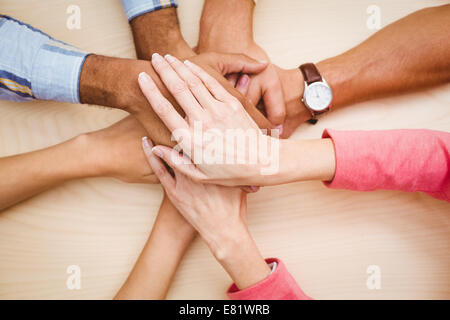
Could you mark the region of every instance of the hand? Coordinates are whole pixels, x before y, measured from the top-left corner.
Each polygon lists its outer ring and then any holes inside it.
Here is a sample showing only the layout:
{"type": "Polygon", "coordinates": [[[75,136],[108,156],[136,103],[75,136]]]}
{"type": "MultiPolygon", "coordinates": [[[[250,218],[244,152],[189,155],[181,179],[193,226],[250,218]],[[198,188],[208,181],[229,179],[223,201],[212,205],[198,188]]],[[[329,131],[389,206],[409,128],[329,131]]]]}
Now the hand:
{"type": "Polygon", "coordinates": [[[211,245],[217,245],[219,238],[225,238],[237,236],[239,234],[233,234],[234,230],[242,231],[245,226],[244,218],[246,213],[246,193],[238,188],[227,187],[210,184],[208,185],[197,183],[185,175],[178,171],[174,171],[174,176],[171,175],[160,159],[153,154],[151,150],[153,145],[148,139],[144,138],[142,144],[148,161],[157,176],[161,178],[161,182],[165,189],[167,195],[178,210],[185,218],[199,233],[206,242],[211,245]]]}
{"type": "MultiPolygon", "coordinates": [[[[250,77],[249,81],[243,81],[242,76],[237,85],[238,90],[249,98],[251,102],[259,101],[261,94],[261,83],[266,83],[266,87],[272,87],[272,89],[267,89],[268,98],[274,101],[280,99],[278,93],[278,81],[270,82],[269,78],[273,77],[274,72],[280,81],[283,93],[282,96],[286,108],[284,121],[281,127],[280,134],[282,138],[289,138],[299,125],[311,118],[311,115],[304,105],[301,100],[303,93],[304,82],[299,68],[287,70],[271,64],[264,72],[250,77]],[[276,96],[270,94],[275,92],[276,96]]],[[[267,110],[268,119],[271,120],[269,113],[270,109],[267,110]]],[[[264,100],[266,105],[266,98],[264,100]]]]}
{"type": "Polygon", "coordinates": [[[136,183],[158,183],[158,180],[147,163],[145,155],[142,150],[140,141],[142,137],[146,135],[146,132],[137,120],[133,116],[129,116],[107,128],[94,132],[85,134],[85,153],[89,156],[91,166],[95,167],[96,176],[107,176],[116,178],[125,182],[136,183]]]}
{"type": "MultiPolygon", "coordinates": [[[[270,59],[266,52],[257,44],[254,41],[250,35],[240,40],[236,39],[232,33],[232,41],[229,41],[230,35],[222,32],[222,36],[214,35],[213,39],[205,37],[206,32],[200,33],[199,46],[193,49],[199,54],[210,52],[215,52],[239,54],[244,54],[252,58],[262,62],[268,62],[270,59]]],[[[232,73],[225,76],[235,88],[241,74],[237,73],[232,73]]],[[[238,35],[242,36],[241,31],[238,35]]]]}
{"type": "Polygon", "coordinates": [[[257,107],[280,132],[282,134],[287,111],[282,87],[276,68],[273,64],[269,64],[269,66],[262,72],[256,75],[249,77],[245,74],[239,77],[236,84],[236,89],[249,99],[251,103],[257,106],[257,107]]]}
{"type": "MultiPolygon", "coordinates": [[[[200,25],[199,40],[196,49],[198,53],[210,52],[237,53],[242,53],[260,61],[270,61],[269,57],[265,51],[255,42],[253,35],[253,14],[255,5],[253,1],[249,0],[206,0],[204,3],[203,12],[200,21],[200,25]]],[[[270,64],[267,69],[260,74],[259,80],[255,80],[250,93],[251,101],[253,105],[259,105],[273,126],[281,130],[286,112],[280,82],[274,68],[270,64]]],[[[238,81],[249,81],[246,76],[240,78],[241,74],[236,73],[225,75],[229,82],[238,89],[244,85],[238,81]]]]}
{"type": "Polygon", "coordinates": [[[212,76],[196,65],[188,61],[184,64],[174,57],[168,55],[165,59],[158,55],[154,55],[152,61],[153,67],[169,91],[175,98],[186,114],[186,118],[181,117],[175,110],[168,100],[162,95],[153,80],[147,74],[142,73],[139,78],[139,83],[143,92],[153,109],[172,133],[172,137],[178,142],[185,155],[181,157],[178,152],[170,148],[158,146],[155,150],[169,165],[178,169],[185,174],[199,181],[218,182],[222,184],[231,186],[242,185],[259,185],[254,181],[261,182],[260,174],[271,174],[264,171],[272,169],[272,162],[276,162],[278,140],[262,134],[256,124],[247,114],[239,101],[224,89],[212,76]],[[180,163],[187,156],[191,157],[197,166],[180,163]],[[267,154],[262,151],[270,153],[269,163],[267,163],[267,154]],[[218,146],[223,146],[213,151],[209,150],[218,146]],[[235,137],[238,143],[236,153],[235,137]],[[247,147],[247,137],[249,142],[247,147]]]}
{"type": "Polygon", "coordinates": [[[267,66],[267,62],[260,62],[241,54],[221,54],[209,52],[192,57],[190,60],[205,70],[213,77],[229,92],[240,101],[244,108],[257,124],[260,128],[269,129],[274,128],[274,125],[267,120],[251,101],[244,96],[228,81],[223,76],[242,73],[251,74],[263,73],[267,66]]]}
{"type": "Polygon", "coordinates": [[[246,196],[244,192],[237,188],[224,187],[210,184],[206,185],[194,181],[180,172],[175,170],[173,176],[169,172],[161,160],[154,155],[151,150],[152,144],[148,139],[144,138],[142,143],[144,151],[151,166],[163,185],[169,199],[184,217],[199,233],[209,247],[216,258],[222,265],[240,289],[249,287],[266,278],[270,273],[270,269],[264,260],[250,235],[245,222],[246,208],[246,196]]]}
{"type": "MultiPolygon", "coordinates": [[[[284,103],[283,90],[275,67],[270,63],[265,70],[252,77],[251,86],[247,86],[249,78],[245,74],[240,76],[239,72],[230,73],[226,75],[227,80],[239,91],[250,100],[251,104],[258,106],[274,127],[282,131],[282,127],[286,114],[286,107],[284,103]]],[[[228,52],[243,53],[259,61],[268,62],[269,58],[265,51],[251,39],[250,41],[239,42],[240,48],[225,47],[222,41],[220,45],[217,43],[210,43],[204,40],[199,42],[199,47],[196,49],[200,52],[210,51],[215,49],[220,52],[228,52]]]]}

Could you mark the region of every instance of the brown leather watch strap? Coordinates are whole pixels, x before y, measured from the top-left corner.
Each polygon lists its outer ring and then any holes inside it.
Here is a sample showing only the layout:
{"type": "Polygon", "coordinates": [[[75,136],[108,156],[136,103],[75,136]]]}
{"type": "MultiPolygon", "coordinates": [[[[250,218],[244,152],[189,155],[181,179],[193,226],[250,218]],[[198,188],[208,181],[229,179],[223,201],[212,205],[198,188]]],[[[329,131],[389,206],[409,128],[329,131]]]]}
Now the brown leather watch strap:
{"type": "Polygon", "coordinates": [[[303,64],[299,67],[303,75],[304,79],[308,85],[315,82],[322,81],[322,78],[319,72],[316,67],[313,63],[305,63],[307,64],[303,64]]]}

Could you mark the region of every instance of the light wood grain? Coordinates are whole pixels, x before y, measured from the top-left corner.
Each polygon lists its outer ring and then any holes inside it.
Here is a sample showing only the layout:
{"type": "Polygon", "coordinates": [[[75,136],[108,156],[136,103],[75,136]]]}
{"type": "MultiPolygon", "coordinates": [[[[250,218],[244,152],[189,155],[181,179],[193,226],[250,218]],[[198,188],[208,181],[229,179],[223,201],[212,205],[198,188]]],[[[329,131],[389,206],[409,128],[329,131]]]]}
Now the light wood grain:
{"type": "MultiPolygon", "coordinates": [[[[450,205],[421,194],[382,191],[368,193],[328,190],[319,181],[267,188],[249,198],[249,226],[264,255],[282,258],[305,292],[317,299],[418,299],[450,298],[450,218],[450,205]],[[368,265],[378,265],[381,269],[382,290],[369,290],[366,286],[368,265]]],[[[27,201],[0,214],[0,299],[71,299],[110,299],[127,276],[149,233],[162,196],[160,186],[132,185],[105,178],[70,182],[27,201]],[[66,267],[75,264],[82,269],[82,290],[66,289],[66,267]]],[[[344,0],[340,1],[260,0],[255,12],[255,32],[257,41],[265,48],[275,63],[283,67],[293,67],[304,61],[317,61],[344,51],[372,34],[366,27],[366,7],[372,3],[381,6],[383,26],[409,13],[426,6],[448,3],[436,0],[344,0]]],[[[119,0],[0,0],[0,10],[37,27],[54,36],[88,51],[122,57],[135,57],[131,34],[119,0]],[[71,4],[80,5],[82,12],[82,29],[71,31],[66,28],[66,8],[71,4]]],[[[13,103],[0,101],[0,157],[33,150],[57,143],[80,133],[104,127],[123,117],[124,113],[108,109],[49,102],[13,103]]],[[[423,92],[356,105],[329,115],[316,126],[303,126],[295,133],[294,138],[319,137],[324,128],[351,129],[425,128],[450,131],[450,85],[423,92]]],[[[198,238],[182,263],[169,294],[170,299],[224,299],[230,280],[198,238]]],[[[179,13],[183,34],[192,46],[197,42],[202,0],[180,0],[179,13]]]]}

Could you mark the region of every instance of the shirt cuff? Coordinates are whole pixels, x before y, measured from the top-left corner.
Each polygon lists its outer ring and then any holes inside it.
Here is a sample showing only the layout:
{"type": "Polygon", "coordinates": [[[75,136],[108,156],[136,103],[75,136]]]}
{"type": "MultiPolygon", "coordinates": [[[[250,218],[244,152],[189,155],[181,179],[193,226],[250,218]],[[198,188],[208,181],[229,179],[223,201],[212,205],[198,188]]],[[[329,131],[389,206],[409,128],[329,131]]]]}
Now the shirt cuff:
{"type": "Polygon", "coordinates": [[[43,100],[50,100],[74,103],[80,103],[79,90],[79,85],[82,66],[88,54],[73,47],[58,41],[50,40],[40,47],[35,57],[31,77],[32,88],[35,98],[43,100]]]}
{"type": "Polygon", "coordinates": [[[158,10],[165,8],[173,7],[175,8],[179,6],[177,0],[121,0],[123,6],[127,17],[129,21],[137,17],[146,13],[158,10]]]}
{"type": "Polygon", "coordinates": [[[233,300],[311,300],[311,298],[304,293],[290,274],[281,260],[273,258],[266,259],[266,263],[273,265],[271,274],[265,279],[250,287],[242,290],[239,290],[235,284],[231,285],[227,292],[228,297],[233,300]]]}

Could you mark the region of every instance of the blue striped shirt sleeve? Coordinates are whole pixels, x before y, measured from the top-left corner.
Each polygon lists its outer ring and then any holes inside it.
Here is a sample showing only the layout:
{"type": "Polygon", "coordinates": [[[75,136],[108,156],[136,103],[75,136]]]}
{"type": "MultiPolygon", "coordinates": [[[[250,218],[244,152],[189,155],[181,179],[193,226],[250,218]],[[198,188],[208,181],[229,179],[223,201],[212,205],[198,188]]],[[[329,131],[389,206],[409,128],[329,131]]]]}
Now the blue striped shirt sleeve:
{"type": "Polygon", "coordinates": [[[165,8],[174,7],[176,8],[178,5],[177,0],[121,0],[123,6],[127,17],[129,21],[137,17],[146,13],[165,8]]]}
{"type": "Polygon", "coordinates": [[[35,99],[60,101],[74,103],[80,103],[79,92],[79,82],[82,66],[87,55],[88,54],[60,41],[54,39],[41,31],[8,16],[0,15],[0,99],[15,101],[26,101],[35,99]]]}

